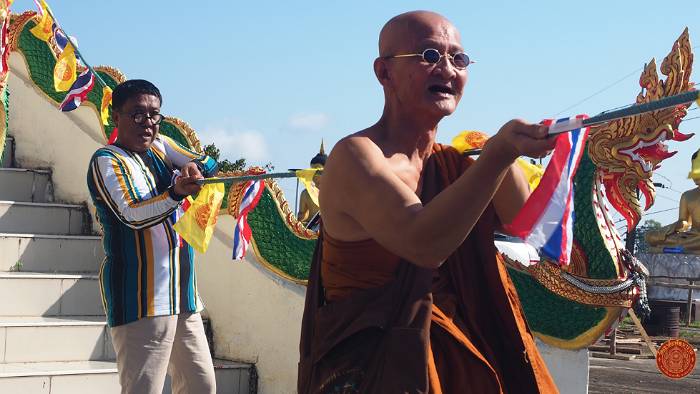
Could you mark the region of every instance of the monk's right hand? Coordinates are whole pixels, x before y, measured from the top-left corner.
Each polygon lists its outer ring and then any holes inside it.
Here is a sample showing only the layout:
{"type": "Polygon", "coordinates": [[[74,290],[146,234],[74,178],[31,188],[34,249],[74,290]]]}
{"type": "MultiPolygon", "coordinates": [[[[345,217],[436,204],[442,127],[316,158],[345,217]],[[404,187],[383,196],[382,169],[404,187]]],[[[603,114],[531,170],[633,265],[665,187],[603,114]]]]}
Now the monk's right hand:
{"type": "Polygon", "coordinates": [[[543,157],[550,153],[554,148],[556,141],[556,136],[548,136],[548,127],[538,124],[532,124],[518,119],[514,119],[503,125],[495,136],[489,139],[484,149],[488,149],[492,150],[503,159],[507,161],[513,161],[520,156],[527,156],[535,158],[543,157]]]}

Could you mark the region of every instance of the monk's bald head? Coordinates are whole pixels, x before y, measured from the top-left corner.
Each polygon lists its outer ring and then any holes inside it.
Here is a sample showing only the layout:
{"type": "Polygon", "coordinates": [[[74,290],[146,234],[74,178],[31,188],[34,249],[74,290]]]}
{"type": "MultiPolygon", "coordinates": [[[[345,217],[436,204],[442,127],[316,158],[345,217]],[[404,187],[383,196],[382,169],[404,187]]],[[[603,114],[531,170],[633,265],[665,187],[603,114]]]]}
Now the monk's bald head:
{"type": "Polygon", "coordinates": [[[423,38],[437,33],[446,35],[451,33],[459,37],[459,33],[449,20],[437,13],[429,11],[411,11],[396,16],[392,18],[385,24],[380,33],[379,40],[379,56],[382,57],[404,52],[415,50],[414,46],[423,38]]]}

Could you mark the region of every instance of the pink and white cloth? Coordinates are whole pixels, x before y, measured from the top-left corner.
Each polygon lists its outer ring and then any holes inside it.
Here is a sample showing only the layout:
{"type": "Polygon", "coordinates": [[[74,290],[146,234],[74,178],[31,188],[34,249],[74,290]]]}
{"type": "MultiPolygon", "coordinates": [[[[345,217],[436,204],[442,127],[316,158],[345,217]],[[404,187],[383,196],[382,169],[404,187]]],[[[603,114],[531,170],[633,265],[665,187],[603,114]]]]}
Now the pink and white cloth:
{"type": "MultiPolygon", "coordinates": [[[[506,226],[506,230],[513,235],[518,236],[537,249],[540,253],[564,266],[569,264],[573,240],[574,196],[574,190],[573,179],[584,151],[589,128],[580,126],[570,132],[561,133],[557,138],[556,144],[553,155],[538,186],[532,193],[512,223],[506,226]]],[[[556,130],[562,126],[574,124],[579,125],[587,116],[582,114],[574,118],[565,118],[554,121],[550,119],[543,121],[543,124],[550,126],[550,130],[556,130]]]]}

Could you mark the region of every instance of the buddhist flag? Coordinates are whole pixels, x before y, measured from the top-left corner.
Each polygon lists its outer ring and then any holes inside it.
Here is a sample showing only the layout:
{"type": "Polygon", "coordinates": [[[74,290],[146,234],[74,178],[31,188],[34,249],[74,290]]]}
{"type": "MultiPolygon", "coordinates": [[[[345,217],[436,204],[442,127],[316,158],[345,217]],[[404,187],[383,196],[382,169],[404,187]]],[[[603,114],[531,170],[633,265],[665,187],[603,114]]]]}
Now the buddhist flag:
{"type": "Polygon", "coordinates": [[[40,4],[38,4],[39,8],[39,12],[38,13],[41,17],[40,22],[34,27],[30,31],[32,34],[41,40],[47,42],[49,41],[53,34],[53,27],[54,23],[53,19],[47,10],[48,6],[44,0],[41,0],[40,4]]]}
{"type": "Polygon", "coordinates": [[[201,253],[205,253],[207,249],[212,236],[217,219],[220,207],[224,197],[224,183],[211,183],[203,186],[196,199],[189,196],[183,204],[184,213],[175,224],[174,228],[181,237],[196,250],[201,253]]]}
{"type": "Polygon", "coordinates": [[[298,170],[295,171],[297,177],[301,180],[314,204],[319,205],[318,197],[319,193],[319,189],[315,185],[313,182],[313,178],[316,174],[319,169],[313,168],[298,170]]]}
{"type": "Polygon", "coordinates": [[[112,89],[106,85],[103,89],[103,93],[100,111],[102,121],[103,125],[108,125],[109,121],[109,106],[111,105],[112,93],[112,89]]]}
{"type": "Polygon", "coordinates": [[[57,92],[68,91],[76,79],[76,75],[77,61],[73,45],[69,41],[59,56],[55,65],[53,74],[54,80],[54,87],[57,92]]]}

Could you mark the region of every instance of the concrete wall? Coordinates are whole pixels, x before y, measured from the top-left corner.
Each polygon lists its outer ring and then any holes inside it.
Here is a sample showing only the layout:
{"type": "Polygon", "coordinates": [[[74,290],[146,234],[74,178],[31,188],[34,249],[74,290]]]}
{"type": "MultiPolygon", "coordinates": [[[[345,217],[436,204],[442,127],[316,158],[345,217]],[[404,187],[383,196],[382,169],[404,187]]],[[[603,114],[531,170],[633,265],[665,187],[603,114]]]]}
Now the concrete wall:
{"type": "Polygon", "coordinates": [[[20,53],[12,52],[9,59],[10,75],[8,84],[10,93],[9,112],[9,133],[14,136],[16,143],[15,157],[19,166],[31,168],[49,168],[53,171],[52,176],[56,200],[61,202],[80,203],[89,203],[90,199],[86,184],[86,177],[89,160],[94,152],[106,142],[101,130],[99,118],[93,108],[82,106],[72,112],[64,113],[57,108],[30,79],[24,58],[20,53]]]}
{"type": "Polygon", "coordinates": [[[563,394],[584,394],[588,393],[589,364],[588,351],[586,348],[577,350],[566,350],[550,346],[537,339],[536,344],[559,390],[563,394]]]}
{"type": "Polygon", "coordinates": [[[219,216],[214,235],[206,254],[197,256],[197,275],[200,293],[212,322],[216,356],[224,358],[255,363],[259,374],[259,393],[296,393],[298,349],[305,293],[306,288],[282,279],[266,270],[256,262],[251,251],[243,262],[231,260],[233,238],[232,234],[235,222],[232,216],[219,216]]]}

